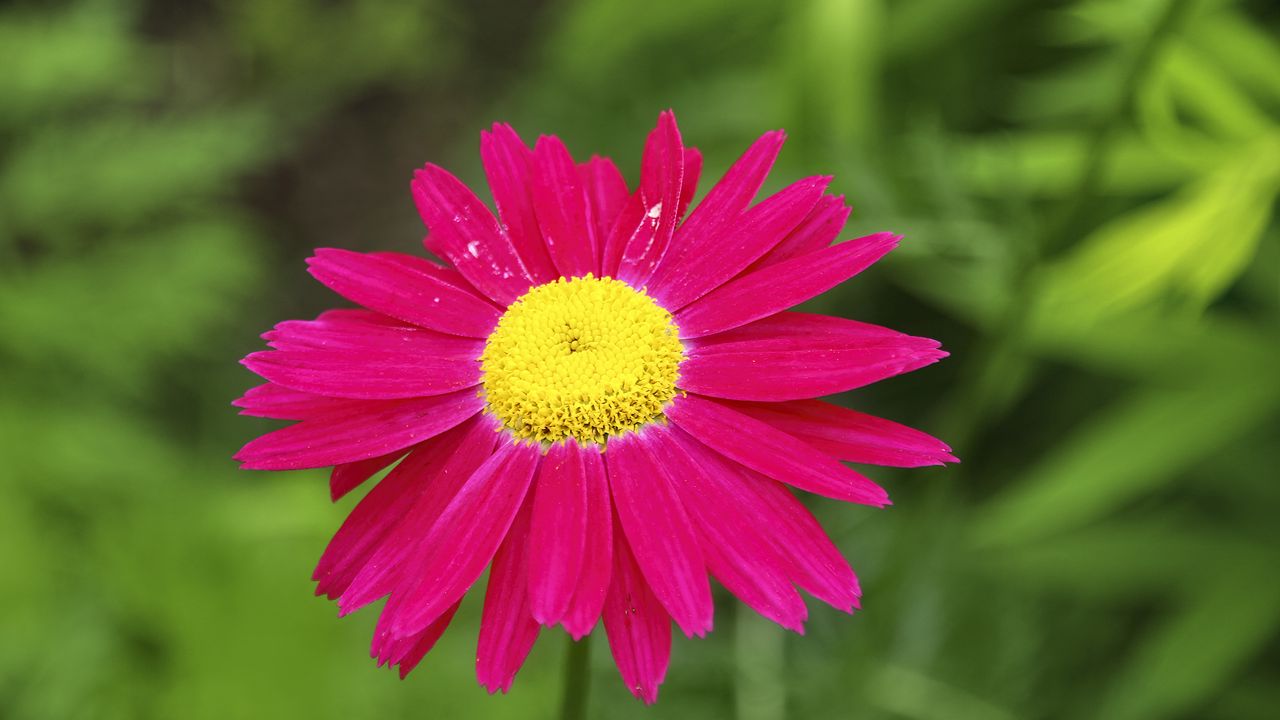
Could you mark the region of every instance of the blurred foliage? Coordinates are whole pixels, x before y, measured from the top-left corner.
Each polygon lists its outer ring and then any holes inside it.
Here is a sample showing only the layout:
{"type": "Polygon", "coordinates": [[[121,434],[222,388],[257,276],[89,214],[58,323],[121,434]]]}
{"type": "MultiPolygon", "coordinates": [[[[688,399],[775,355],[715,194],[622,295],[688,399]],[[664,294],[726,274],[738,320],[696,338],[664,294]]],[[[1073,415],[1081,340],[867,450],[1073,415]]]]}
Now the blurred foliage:
{"type": "Polygon", "coordinates": [[[1031,1],[874,0],[475,3],[72,0],[0,8],[0,553],[0,718],[548,717],[556,702],[562,639],[546,634],[508,698],[489,698],[469,680],[478,609],[473,599],[426,663],[402,684],[363,657],[372,616],[336,621],[331,605],[310,597],[309,567],[353,500],[329,506],[321,473],[239,474],[227,456],[266,424],[235,417],[226,404],[252,381],[233,364],[277,318],[312,315],[334,301],[308,282],[299,260],[311,246],[412,249],[421,231],[404,187],[414,165],[434,159],[477,181],[476,132],[494,119],[512,120],[528,137],[555,131],[579,154],[611,153],[634,180],[643,135],[660,109],[672,106],[714,177],[762,130],[784,125],[791,137],[771,187],[803,174],[831,173],[856,207],[852,234],[891,228],[908,239],[885,264],[814,303],[818,308],[941,339],[954,357],[925,371],[841,399],[950,439],[965,464],[945,471],[871,471],[889,484],[897,504],[888,512],[812,503],[862,576],[867,609],[852,619],[815,604],[805,638],[790,636],[721,597],[717,632],[705,641],[680,641],[657,709],[634,703],[614,676],[603,640],[595,641],[592,709],[595,717],[836,717],[977,720],[1016,718],[1269,718],[1280,704],[1280,488],[1274,480],[1280,461],[1280,245],[1273,213],[1280,184],[1280,16],[1269,3],[1221,0],[1031,1]]]}

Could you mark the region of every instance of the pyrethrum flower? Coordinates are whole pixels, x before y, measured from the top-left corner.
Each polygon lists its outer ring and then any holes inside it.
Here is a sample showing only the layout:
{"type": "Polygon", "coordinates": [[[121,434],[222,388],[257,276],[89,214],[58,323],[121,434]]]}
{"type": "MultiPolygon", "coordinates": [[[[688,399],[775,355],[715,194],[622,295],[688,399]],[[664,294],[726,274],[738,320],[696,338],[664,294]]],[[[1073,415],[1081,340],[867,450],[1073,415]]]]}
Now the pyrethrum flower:
{"type": "Polygon", "coordinates": [[[808,177],[752,204],[783,143],[783,132],[769,132],[756,141],[690,213],[702,157],[684,143],[669,111],[647,138],[638,189],[630,190],[610,159],[576,163],[558,137],[540,137],[531,151],[506,124],[481,135],[481,157],[501,220],[455,177],[433,164],[415,173],[411,191],[430,233],[423,243],[442,263],[407,254],[320,249],[309,261],[312,276],[362,309],[329,310],[312,321],[285,321],[264,335],[272,350],[249,355],[243,363],[267,380],[235,402],[246,414],[298,422],[248,443],[236,457],[246,469],[279,470],[333,466],[330,490],[335,501],[387,467],[395,467],[359,502],[324,552],[313,579],[346,614],[386,597],[372,644],[373,656],[408,673],[441,636],[470,587],[490,568],[476,656],[478,680],[491,691],[508,689],[542,627],[560,625],[576,639],[590,633],[601,618],[621,677],[635,696],[652,703],[667,670],[672,622],[689,637],[712,630],[711,576],[750,607],[786,628],[801,631],[808,612],[797,587],[846,613],[859,606],[860,587],[848,563],[789,488],[874,507],[889,504],[885,491],[843,462],[910,467],[955,461],[943,443],[918,431],[816,399],[922,367],[945,356],[936,342],[853,320],[786,311],[866,269],[898,244],[899,237],[886,232],[832,245],[850,213],[842,198],[825,194],[829,177],[808,177]]]}

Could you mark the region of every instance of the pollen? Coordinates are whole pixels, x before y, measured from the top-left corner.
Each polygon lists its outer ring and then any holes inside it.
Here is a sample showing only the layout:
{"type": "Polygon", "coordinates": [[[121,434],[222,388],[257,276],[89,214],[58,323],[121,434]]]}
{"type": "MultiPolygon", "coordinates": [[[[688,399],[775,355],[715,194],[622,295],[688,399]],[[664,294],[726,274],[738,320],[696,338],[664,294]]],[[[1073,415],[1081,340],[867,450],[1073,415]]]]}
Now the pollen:
{"type": "Polygon", "coordinates": [[[549,444],[569,438],[604,445],[609,437],[628,433],[662,418],[663,407],[675,397],[679,366],[684,354],[672,316],[645,293],[615,278],[586,276],[567,280],[563,278],[533,288],[509,306],[487,340],[481,359],[486,409],[518,437],[549,444]]]}

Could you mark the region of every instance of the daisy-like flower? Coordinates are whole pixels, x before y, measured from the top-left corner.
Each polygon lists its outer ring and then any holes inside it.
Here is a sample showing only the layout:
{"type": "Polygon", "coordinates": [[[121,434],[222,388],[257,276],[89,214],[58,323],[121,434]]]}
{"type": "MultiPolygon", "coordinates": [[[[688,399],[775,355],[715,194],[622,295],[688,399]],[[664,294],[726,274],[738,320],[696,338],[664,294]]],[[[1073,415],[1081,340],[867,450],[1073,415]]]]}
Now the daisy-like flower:
{"type": "Polygon", "coordinates": [[[478,680],[491,692],[508,689],[542,628],[558,625],[579,640],[602,620],[621,677],[635,696],[652,703],[668,667],[672,622],[689,637],[712,629],[711,576],[759,614],[800,633],[808,613],[797,587],[845,612],[858,608],[860,591],[852,568],[791,489],[880,508],[890,502],[884,490],[844,462],[910,467],[955,461],[942,441],[898,424],[815,399],[926,366],[945,356],[936,342],[853,320],[786,311],[862,271],[895,247],[900,237],[885,232],[832,245],[850,213],[841,196],[825,195],[829,177],[808,177],[752,204],[785,139],[779,130],[759,138],[690,213],[702,156],[683,142],[673,115],[666,111],[645,142],[639,187],[630,191],[616,166],[604,157],[577,164],[558,137],[542,136],[531,150],[506,124],[481,134],[482,161],[501,219],[453,175],[432,164],[415,173],[412,194],[429,231],[424,246],[443,263],[408,254],[319,249],[309,261],[312,276],[362,309],[329,310],[312,321],[284,321],[263,336],[273,350],[249,354],[243,364],[267,380],[235,402],[245,414],[298,422],[249,442],[236,456],[246,469],[279,470],[333,466],[330,484],[335,501],[387,467],[395,467],[358,503],[326,549],[314,574],[318,593],[337,600],[344,615],[384,598],[371,655],[408,673],[444,632],[465,594],[489,567],[476,657],[478,680]]]}

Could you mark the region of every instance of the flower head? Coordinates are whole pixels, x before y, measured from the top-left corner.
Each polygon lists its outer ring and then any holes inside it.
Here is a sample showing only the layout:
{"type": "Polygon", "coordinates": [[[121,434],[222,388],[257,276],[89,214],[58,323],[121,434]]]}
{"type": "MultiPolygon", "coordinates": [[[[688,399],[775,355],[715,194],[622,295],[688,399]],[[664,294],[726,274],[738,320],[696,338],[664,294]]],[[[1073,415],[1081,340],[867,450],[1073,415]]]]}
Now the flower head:
{"type": "Polygon", "coordinates": [[[898,244],[887,232],[832,245],[850,213],[842,198],[825,194],[828,177],[806,178],[752,204],[784,140],[781,132],[766,133],[688,213],[701,170],[700,154],[684,145],[672,114],[666,112],[645,144],[639,186],[632,191],[608,158],[576,164],[557,137],[541,137],[531,150],[504,124],[481,136],[481,156],[502,222],[459,180],[433,164],[415,173],[412,192],[429,232],[424,244],[442,263],[411,255],[320,249],[309,261],[312,276],[363,309],[329,310],[312,321],[285,321],[263,336],[273,349],[248,355],[244,364],[267,380],[235,402],[247,414],[297,422],[248,443],[237,456],[245,468],[273,470],[333,466],[330,489],[335,500],[388,467],[392,468],[356,506],[325,551],[314,574],[318,593],[337,599],[344,615],[386,597],[372,644],[373,657],[409,672],[444,632],[465,593],[490,568],[477,653],[477,678],[491,691],[508,689],[542,627],[559,625],[579,639],[602,621],[619,671],[632,693],[652,703],[668,666],[672,622],[687,635],[703,635],[713,627],[709,574],[761,615],[799,632],[808,614],[797,587],[847,613],[858,606],[859,586],[849,564],[789,488],[876,507],[889,504],[884,490],[843,462],[910,467],[955,461],[943,442],[901,425],[815,399],[929,365],[946,355],[933,341],[846,319],[787,311],[865,269],[898,244]]]}
{"type": "Polygon", "coordinates": [[[608,438],[636,431],[661,419],[663,409],[677,394],[678,367],[685,354],[670,314],[641,291],[613,278],[596,278],[590,273],[583,277],[561,279],[531,289],[507,309],[486,342],[481,359],[482,385],[488,410],[517,437],[544,443],[555,443],[571,438],[606,446],[608,438]]]}

